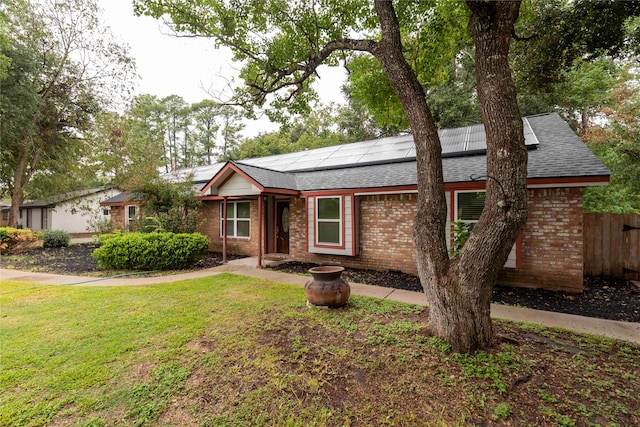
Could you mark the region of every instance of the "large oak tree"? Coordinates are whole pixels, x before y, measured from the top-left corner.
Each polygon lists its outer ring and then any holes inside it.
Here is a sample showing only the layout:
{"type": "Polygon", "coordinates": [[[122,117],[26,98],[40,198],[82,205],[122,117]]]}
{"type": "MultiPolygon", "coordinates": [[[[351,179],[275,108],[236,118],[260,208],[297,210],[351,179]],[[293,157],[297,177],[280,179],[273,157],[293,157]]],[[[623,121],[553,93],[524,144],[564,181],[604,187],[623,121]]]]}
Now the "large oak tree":
{"type": "Polygon", "coordinates": [[[526,182],[527,158],[520,115],[508,60],[509,49],[520,7],[520,1],[467,1],[469,33],[474,41],[477,89],[487,136],[487,188],[485,208],[464,248],[454,259],[450,259],[447,250],[446,209],[440,140],[421,79],[409,59],[413,54],[406,47],[418,48],[429,40],[422,31],[429,27],[437,12],[453,4],[445,1],[335,0],[266,1],[256,0],[237,2],[210,0],[136,0],[137,11],[157,17],[169,16],[177,33],[211,37],[219,44],[231,47],[244,66],[241,73],[246,85],[236,93],[238,102],[270,103],[274,107],[302,111],[311,96],[309,86],[321,64],[335,65],[352,52],[367,53],[378,61],[400,101],[415,140],[418,184],[418,204],[414,230],[419,275],[429,301],[430,325],[434,334],[452,345],[454,351],[467,352],[492,345],[490,306],[492,287],[527,217],[526,182]]]}

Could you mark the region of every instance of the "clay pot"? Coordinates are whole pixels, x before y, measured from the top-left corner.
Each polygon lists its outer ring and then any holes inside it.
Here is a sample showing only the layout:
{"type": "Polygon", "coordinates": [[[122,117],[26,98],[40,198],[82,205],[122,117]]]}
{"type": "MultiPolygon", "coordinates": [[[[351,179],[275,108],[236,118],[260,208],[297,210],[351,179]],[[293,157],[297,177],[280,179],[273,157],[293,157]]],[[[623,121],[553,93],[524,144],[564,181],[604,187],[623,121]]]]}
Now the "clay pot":
{"type": "Polygon", "coordinates": [[[304,288],[308,303],[313,305],[333,307],[340,307],[346,304],[350,295],[350,285],[340,277],[345,268],[338,266],[319,266],[308,270],[314,278],[306,283],[304,288]]]}

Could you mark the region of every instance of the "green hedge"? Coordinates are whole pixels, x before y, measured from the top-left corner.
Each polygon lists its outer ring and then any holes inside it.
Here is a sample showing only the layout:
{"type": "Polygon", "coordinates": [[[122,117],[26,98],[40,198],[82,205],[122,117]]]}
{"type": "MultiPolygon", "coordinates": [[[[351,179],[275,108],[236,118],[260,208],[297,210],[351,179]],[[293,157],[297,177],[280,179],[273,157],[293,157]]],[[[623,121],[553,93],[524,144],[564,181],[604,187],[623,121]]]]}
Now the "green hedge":
{"type": "Polygon", "coordinates": [[[209,245],[208,238],[198,233],[184,234],[166,233],[122,233],[104,236],[101,240],[102,246],[93,251],[92,255],[98,262],[98,267],[102,269],[129,270],[165,270],[186,268],[192,265],[204,256],[209,245]]]}

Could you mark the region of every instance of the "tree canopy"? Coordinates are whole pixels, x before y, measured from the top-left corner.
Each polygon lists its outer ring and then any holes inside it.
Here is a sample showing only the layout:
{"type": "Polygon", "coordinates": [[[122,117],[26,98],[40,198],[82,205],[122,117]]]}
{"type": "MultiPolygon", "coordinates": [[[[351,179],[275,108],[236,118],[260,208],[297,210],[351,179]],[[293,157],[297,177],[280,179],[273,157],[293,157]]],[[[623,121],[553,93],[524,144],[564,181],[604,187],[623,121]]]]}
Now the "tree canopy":
{"type": "MultiPolygon", "coordinates": [[[[126,48],[114,42],[106,29],[99,24],[97,4],[93,1],[77,0],[31,2],[20,0],[11,0],[5,3],[3,10],[6,14],[9,39],[0,45],[2,55],[11,59],[5,76],[0,81],[0,107],[3,119],[3,130],[0,134],[3,160],[0,170],[2,193],[11,195],[10,224],[15,226],[19,206],[32,178],[41,180],[38,189],[65,184],[72,186],[70,171],[83,171],[82,160],[91,149],[83,134],[91,125],[96,112],[114,103],[120,94],[126,94],[134,66],[126,48]]],[[[49,189],[50,193],[64,188],[49,189]]]]}

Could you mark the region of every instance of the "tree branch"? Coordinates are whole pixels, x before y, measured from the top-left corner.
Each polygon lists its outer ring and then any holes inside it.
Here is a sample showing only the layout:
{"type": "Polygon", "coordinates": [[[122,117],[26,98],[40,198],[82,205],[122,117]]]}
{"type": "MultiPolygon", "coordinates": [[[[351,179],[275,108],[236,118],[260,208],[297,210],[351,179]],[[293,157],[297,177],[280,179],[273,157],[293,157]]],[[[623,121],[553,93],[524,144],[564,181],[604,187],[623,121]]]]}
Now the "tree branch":
{"type": "Polygon", "coordinates": [[[539,37],[539,33],[538,35],[537,33],[530,36],[522,37],[517,35],[514,28],[512,31],[512,38],[517,41],[526,41],[537,38],[539,37]]]}

